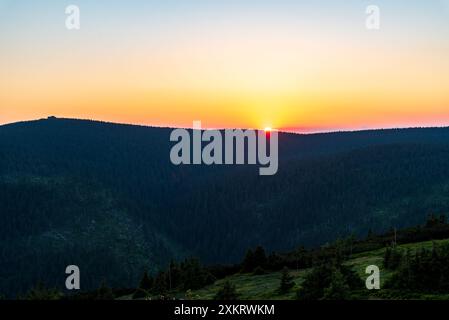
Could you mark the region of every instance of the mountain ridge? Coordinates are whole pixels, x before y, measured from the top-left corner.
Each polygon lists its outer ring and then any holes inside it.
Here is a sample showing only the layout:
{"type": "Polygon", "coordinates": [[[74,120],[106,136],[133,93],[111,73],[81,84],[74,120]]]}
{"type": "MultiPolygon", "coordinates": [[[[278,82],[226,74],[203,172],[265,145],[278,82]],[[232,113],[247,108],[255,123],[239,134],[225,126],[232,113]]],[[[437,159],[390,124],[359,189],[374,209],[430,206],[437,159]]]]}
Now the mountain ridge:
{"type": "MultiPolygon", "coordinates": [[[[97,119],[79,118],[48,116],[48,117],[18,121],[8,123],[0,124],[0,127],[4,127],[37,122],[53,120],[74,121],[104,124],[122,126],[162,129],[183,129],[192,130],[192,127],[173,127],[166,125],[162,126],[133,123],[126,123],[111,121],[97,119]]],[[[408,130],[443,129],[449,129],[449,125],[441,125],[443,126],[401,127],[378,128],[358,129],[346,129],[317,132],[299,132],[288,130],[284,130],[280,129],[276,131],[280,132],[278,133],[304,136],[325,135],[330,134],[353,133],[361,133],[376,132],[389,131],[408,130]]],[[[253,130],[262,130],[264,129],[244,128],[227,128],[233,130],[239,129],[244,130],[252,129],[253,130]]],[[[214,128],[214,130],[227,130],[224,128],[214,128]]],[[[210,128],[205,130],[211,130],[210,128]]]]}
{"type": "Polygon", "coordinates": [[[429,212],[442,213],[449,212],[449,128],[406,129],[308,135],[279,133],[279,171],[274,177],[259,177],[254,166],[173,166],[169,159],[171,129],[115,124],[86,120],[64,119],[45,119],[0,127],[0,217],[4,223],[0,231],[2,235],[0,273],[8,275],[0,281],[0,287],[7,288],[8,293],[17,294],[34,285],[41,274],[49,285],[59,284],[64,264],[88,262],[83,268],[93,275],[84,282],[88,288],[97,288],[103,278],[115,286],[134,285],[143,268],[155,272],[174,258],[197,256],[207,263],[231,263],[241,258],[248,248],[262,245],[269,250],[283,251],[301,245],[312,247],[350,235],[365,236],[369,229],[380,232],[393,227],[404,227],[419,224],[429,212]],[[70,241],[58,242],[56,234],[70,235],[70,241]],[[10,270],[23,270],[20,281],[10,270]],[[102,240],[86,243],[89,238],[102,240]],[[108,261],[108,269],[102,261],[108,261]]]}

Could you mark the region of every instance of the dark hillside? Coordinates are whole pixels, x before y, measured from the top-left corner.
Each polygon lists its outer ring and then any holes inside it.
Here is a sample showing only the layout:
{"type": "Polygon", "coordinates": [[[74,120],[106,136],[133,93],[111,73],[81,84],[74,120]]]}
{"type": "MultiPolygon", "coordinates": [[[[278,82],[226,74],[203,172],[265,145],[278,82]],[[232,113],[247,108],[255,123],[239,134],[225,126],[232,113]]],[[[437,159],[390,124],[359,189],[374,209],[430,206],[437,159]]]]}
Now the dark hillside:
{"type": "Polygon", "coordinates": [[[430,212],[449,213],[449,129],[406,129],[308,135],[280,134],[280,162],[278,174],[271,177],[258,176],[256,168],[244,166],[211,167],[199,166],[174,166],[169,162],[170,129],[145,127],[66,119],[46,119],[0,126],[0,275],[0,289],[9,294],[21,293],[41,279],[50,284],[60,284],[66,264],[78,264],[88,275],[83,282],[86,287],[97,287],[103,278],[115,286],[134,286],[144,268],[155,270],[166,265],[171,258],[193,255],[208,263],[233,262],[241,258],[247,249],[260,244],[270,250],[289,250],[299,245],[316,246],[352,234],[364,237],[370,228],[379,233],[393,227],[404,227],[419,224],[430,212]]]}

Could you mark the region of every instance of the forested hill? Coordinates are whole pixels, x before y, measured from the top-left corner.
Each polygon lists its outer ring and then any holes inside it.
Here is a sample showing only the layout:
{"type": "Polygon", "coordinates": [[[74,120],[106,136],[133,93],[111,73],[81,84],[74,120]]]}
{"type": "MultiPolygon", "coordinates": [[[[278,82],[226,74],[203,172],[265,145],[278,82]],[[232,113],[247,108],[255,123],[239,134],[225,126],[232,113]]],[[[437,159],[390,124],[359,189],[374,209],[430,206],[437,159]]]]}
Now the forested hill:
{"type": "Polygon", "coordinates": [[[40,280],[49,285],[63,285],[65,265],[76,264],[83,270],[83,286],[94,288],[105,279],[110,286],[135,286],[144,268],[154,271],[167,264],[170,259],[193,255],[208,263],[225,263],[239,260],[248,248],[262,245],[269,250],[289,250],[299,245],[316,246],[349,234],[366,235],[369,229],[377,232],[421,223],[428,213],[449,213],[449,128],[388,130],[308,135],[279,134],[280,160],[278,175],[268,177],[259,176],[256,167],[239,166],[215,167],[193,166],[175,166],[170,163],[170,129],[145,127],[76,120],[51,118],[43,120],[0,126],[0,293],[13,294],[23,292],[40,280]]]}

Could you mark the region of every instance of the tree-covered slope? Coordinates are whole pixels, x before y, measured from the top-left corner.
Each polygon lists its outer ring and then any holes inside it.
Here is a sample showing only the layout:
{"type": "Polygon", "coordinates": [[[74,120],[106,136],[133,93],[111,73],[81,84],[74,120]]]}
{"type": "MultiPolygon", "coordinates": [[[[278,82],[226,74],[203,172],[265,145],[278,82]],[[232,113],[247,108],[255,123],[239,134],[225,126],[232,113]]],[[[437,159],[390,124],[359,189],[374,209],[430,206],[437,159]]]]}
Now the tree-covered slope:
{"type": "Polygon", "coordinates": [[[25,292],[39,281],[47,285],[59,287],[65,282],[65,269],[68,265],[77,264],[82,271],[83,288],[96,288],[104,281],[113,286],[136,283],[143,268],[155,271],[158,265],[178,254],[157,230],[150,232],[151,224],[144,230],[141,225],[136,224],[126,208],[119,205],[110,192],[99,185],[90,183],[86,181],[80,182],[68,177],[56,177],[24,176],[18,177],[9,176],[0,178],[1,227],[0,242],[0,287],[2,292],[7,293],[25,292]]]}
{"type": "Polygon", "coordinates": [[[0,126],[0,275],[0,287],[4,292],[16,294],[42,280],[63,285],[65,265],[78,263],[84,272],[84,285],[95,287],[104,279],[114,286],[133,286],[144,268],[155,270],[167,264],[171,258],[189,255],[197,256],[207,263],[236,262],[248,248],[260,244],[270,250],[286,250],[299,245],[315,246],[348,234],[365,235],[370,228],[376,231],[418,224],[430,212],[448,212],[449,170],[449,129],[424,129],[390,130],[310,135],[280,134],[280,161],[278,174],[271,177],[258,176],[257,168],[245,166],[206,167],[202,166],[175,166],[170,163],[170,129],[143,127],[64,119],[48,119],[0,126]]]}

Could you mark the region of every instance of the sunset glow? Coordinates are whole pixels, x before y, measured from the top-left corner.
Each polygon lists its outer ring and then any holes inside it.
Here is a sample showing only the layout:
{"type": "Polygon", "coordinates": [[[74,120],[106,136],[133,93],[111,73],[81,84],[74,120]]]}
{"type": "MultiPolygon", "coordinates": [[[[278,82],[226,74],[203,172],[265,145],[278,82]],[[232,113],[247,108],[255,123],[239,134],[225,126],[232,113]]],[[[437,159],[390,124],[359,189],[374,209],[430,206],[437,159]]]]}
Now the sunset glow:
{"type": "Polygon", "coordinates": [[[376,128],[449,125],[449,1],[434,0],[428,1],[376,1],[382,9],[382,25],[380,30],[372,32],[365,29],[365,1],[276,1],[223,1],[219,4],[211,1],[75,1],[81,8],[81,31],[67,31],[64,26],[64,5],[49,1],[0,1],[0,124],[49,116],[68,117],[160,126],[187,127],[198,118],[206,128],[263,128],[269,126],[280,130],[306,132],[376,128]]]}

